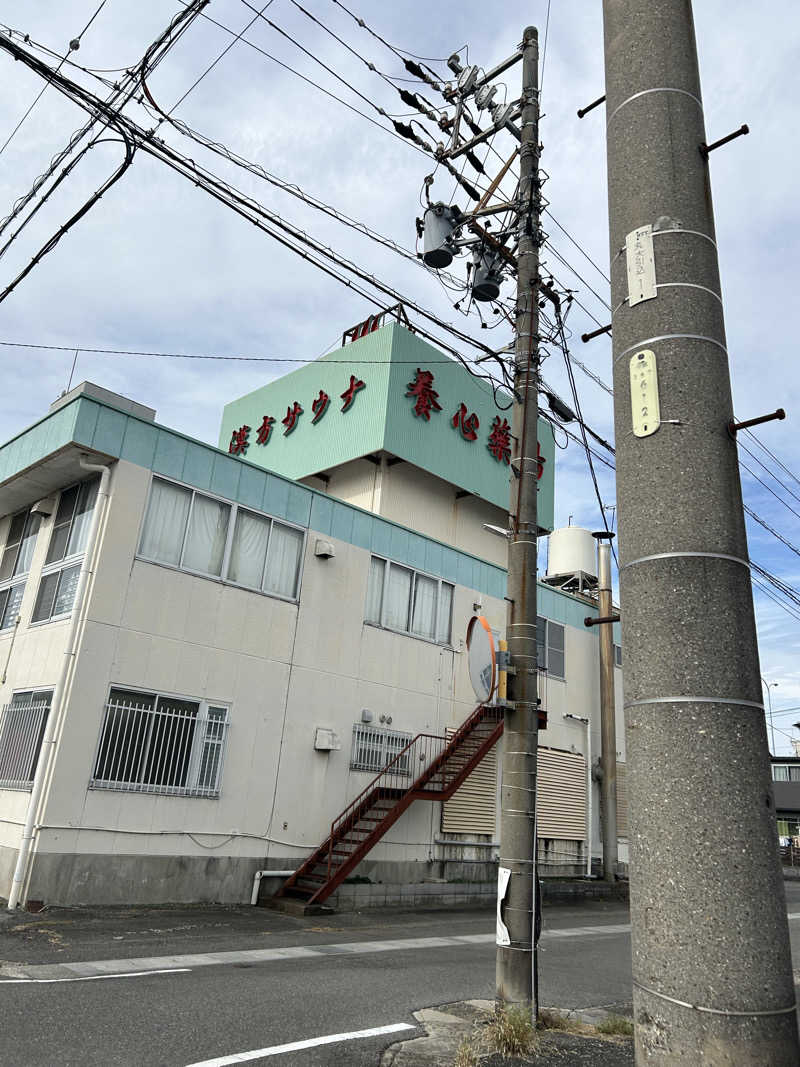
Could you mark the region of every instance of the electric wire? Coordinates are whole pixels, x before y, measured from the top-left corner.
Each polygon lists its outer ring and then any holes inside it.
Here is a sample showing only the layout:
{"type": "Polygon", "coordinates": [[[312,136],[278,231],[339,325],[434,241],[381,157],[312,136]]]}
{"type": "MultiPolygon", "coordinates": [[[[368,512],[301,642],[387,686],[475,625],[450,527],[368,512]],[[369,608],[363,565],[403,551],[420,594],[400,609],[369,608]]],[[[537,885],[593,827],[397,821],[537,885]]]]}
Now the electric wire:
{"type": "Polygon", "coordinates": [[[776,462],[781,469],[800,485],[800,478],[792,471],[772,452],[766,446],[755,434],[752,430],[746,428],[744,432],[756,442],[760,448],[776,462]]]}
{"type": "Polygon", "coordinates": [[[772,478],[795,500],[800,504],[800,497],[772,472],[768,466],[761,460],[746,446],[737,434],[737,444],[739,449],[742,450],[761,466],[764,471],[772,478]]]}
{"type": "Polygon", "coordinates": [[[774,536],[799,557],[800,557],[800,548],[793,544],[771,526],[751,509],[747,504],[743,504],[744,511],[756,522],[774,536]]]}
{"type": "MultiPolygon", "coordinates": [[[[339,0],[333,0],[334,4],[339,7],[346,13],[363,29],[386,47],[398,58],[406,64],[406,69],[409,69],[403,53],[407,56],[411,56],[421,62],[433,62],[444,63],[445,59],[438,59],[418,56],[408,50],[402,49],[393,45],[368,25],[363,18],[356,15],[339,0]]],[[[429,71],[436,78],[440,77],[433,71],[429,71]]],[[[429,80],[424,78],[421,80],[429,80]]]]}
{"type": "Polygon", "coordinates": [[[761,478],[739,458],[739,466],[744,470],[763,487],[796,517],[800,518],[800,513],[793,508],[785,501],[761,478]]]}
{"type": "Polygon", "coordinates": [[[545,66],[547,51],[549,28],[551,9],[551,0],[547,0],[547,7],[545,23],[545,28],[543,48],[539,81],[539,99],[541,103],[543,89],[545,66]]]}

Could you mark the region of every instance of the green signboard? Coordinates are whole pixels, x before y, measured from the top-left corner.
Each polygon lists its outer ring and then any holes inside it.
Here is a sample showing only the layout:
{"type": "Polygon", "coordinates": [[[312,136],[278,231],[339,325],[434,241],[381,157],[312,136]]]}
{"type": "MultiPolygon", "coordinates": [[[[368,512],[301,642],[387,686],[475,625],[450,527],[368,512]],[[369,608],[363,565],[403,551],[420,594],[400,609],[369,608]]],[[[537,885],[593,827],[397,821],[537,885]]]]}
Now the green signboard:
{"type": "MultiPolygon", "coordinates": [[[[321,473],[361,457],[385,451],[505,510],[509,499],[510,397],[500,392],[496,401],[490,385],[398,323],[391,323],[224,406],[219,442],[220,447],[279,474],[298,479],[321,473]]],[[[555,442],[550,424],[540,419],[538,435],[539,478],[538,526],[549,531],[553,524],[555,442]]]]}

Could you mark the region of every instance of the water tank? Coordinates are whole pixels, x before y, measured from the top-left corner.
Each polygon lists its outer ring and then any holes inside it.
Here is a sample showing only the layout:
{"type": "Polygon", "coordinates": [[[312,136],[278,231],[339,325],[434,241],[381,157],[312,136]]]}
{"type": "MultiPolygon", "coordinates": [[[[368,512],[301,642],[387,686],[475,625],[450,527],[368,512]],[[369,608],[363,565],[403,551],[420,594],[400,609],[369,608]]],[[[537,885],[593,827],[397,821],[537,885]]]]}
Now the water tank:
{"type": "Polygon", "coordinates": [[[562,585],[570,579],[575,579],[581,588],[596,585],[597,571],[596,542],[590,531],[576,526],[570,526],[553,531],[549,538],[548,563],[545,581],[550,584],[562,585]]]}

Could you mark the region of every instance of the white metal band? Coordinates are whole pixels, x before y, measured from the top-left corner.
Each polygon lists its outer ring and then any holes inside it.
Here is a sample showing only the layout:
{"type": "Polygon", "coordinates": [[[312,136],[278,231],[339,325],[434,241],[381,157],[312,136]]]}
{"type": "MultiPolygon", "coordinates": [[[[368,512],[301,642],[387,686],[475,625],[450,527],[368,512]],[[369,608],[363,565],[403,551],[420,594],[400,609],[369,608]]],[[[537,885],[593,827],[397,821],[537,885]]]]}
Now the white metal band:
{"type": "MultiPolygon", "coordinates": [[[[702,232],[678,227],[673,228],[657,229],[653,229],[650,236],[673,234],[681,234],[697,236],[702,238],[711,243],[716,250],[717,248],[716,241],[708,235],[702,232]]],[[[622,246],[615,255],[613,262],[626,253],[626,246],[622,246]]]]}
{"type": "Polygon", "coordinates": [[[633,979],[633,985],[651,995],[677,1005],[701,1012],[725,1016],[740,1017],[773,1016],[787,1014],[797,1010],[797,1002],[787,1007],[765,1010],[733,1011],[702,1006],[683,1001],[659,992],[633,979]]]}
{"type": "MultiPolygon", "coordinates": [[[[691,288],[703,291],[716,298],[722,305],[722,300],[721,295],[707,287],[694,283],[677,282],[675,283],[656,283],[655,289],[679,287],[684,288],[691,288]]],[[[614,308],[612,314],[616,314],[628,301],[627,296],[614,308]]]]}
{"type": "Polygon", "coordinates": [[[727,348],[717,339],[703,335],[689,334],[680,333],[678,334],[660,335],[640,340],[637,344],[630,346],[617,356],[614,361],[615,363],[630,354],[637,351],[650,344],[661,341],[675,339],[682,339],[695,340],[707,342],[718,347],[727,355],[727,348]]]}
{"type": "Polygon", "coordinates": [[[629,97],[618,105],[607,119],[607,130],[613,119],[620,110],[635,99],[651,94],[664,92],[684,95],[695,101],[702,112],[703,108],[701,100],[686,90],[677,88],[663,87],[658,87],[641,91],[629,97]]]}
{"type": "Polygon", "coordinates": [[[624,704],[624,708],[664,703],[699,703],[730,704],[764,710],[764,704],[762,703],[735,698],[719,697],[681,696],[674,696],[670,697],[656,697],[630,701],[624,704]]]}
{"type": "Polygon", "coordinates": [[[751,565],[749,561],[733,555],[713,552],[695,551],[679,551],[677,552],[667,552],[648,555],[625,563],[620,567],[620,571],[644,562],[661,559],[695,557],[721,559],[736,562],[749,569],[751,565]]]}

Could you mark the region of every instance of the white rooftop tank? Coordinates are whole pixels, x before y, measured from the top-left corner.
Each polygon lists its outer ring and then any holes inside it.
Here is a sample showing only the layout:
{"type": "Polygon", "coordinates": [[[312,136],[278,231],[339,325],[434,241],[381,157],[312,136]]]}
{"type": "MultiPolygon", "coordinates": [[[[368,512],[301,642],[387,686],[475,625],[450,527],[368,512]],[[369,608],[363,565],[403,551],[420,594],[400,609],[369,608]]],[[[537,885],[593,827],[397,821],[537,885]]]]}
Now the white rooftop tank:
{"type": "Polygon", "coordinates": [[[558,586],[575,585],[581,591],[585,588],[595,588],[597,584],[597,556],[596,541],[589,530],[575,526],[554,530],[549,537],[548,564],[544,582],[558,586]]]}

